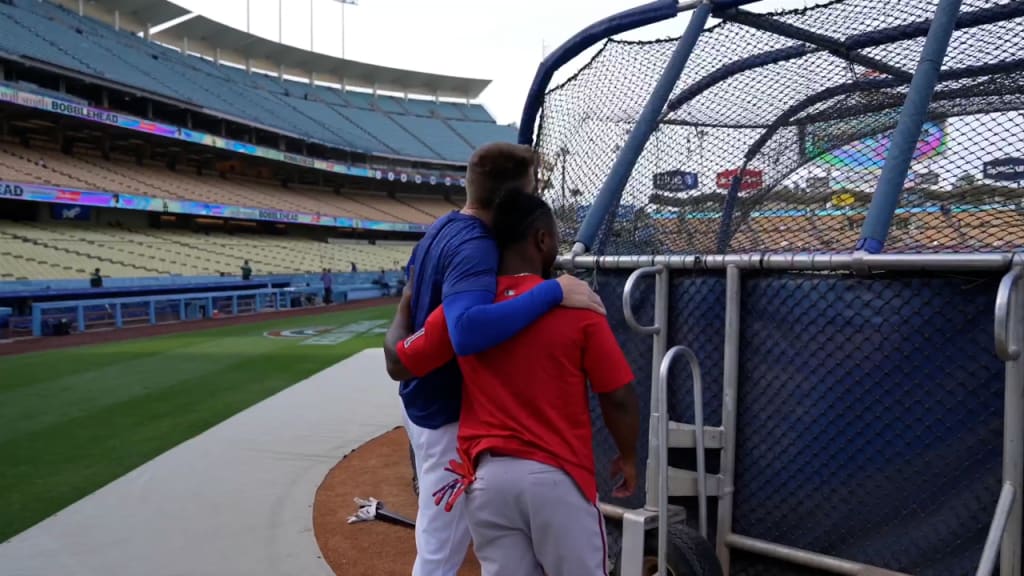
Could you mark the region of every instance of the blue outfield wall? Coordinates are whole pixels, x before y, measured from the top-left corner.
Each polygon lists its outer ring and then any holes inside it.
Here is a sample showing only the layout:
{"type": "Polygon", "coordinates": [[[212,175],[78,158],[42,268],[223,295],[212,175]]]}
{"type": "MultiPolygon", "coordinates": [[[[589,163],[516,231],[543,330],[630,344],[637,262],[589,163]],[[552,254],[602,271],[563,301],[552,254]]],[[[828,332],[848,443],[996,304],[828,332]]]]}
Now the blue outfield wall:
{"type": "MultiPolygon", "coordinates": [[[[120,278],[104,278],[104,287],[100,289],[90,288],[88,278],[48,280],[8,281],[0,282],[0,299],[15,297],[36,297],[46,294],[69,294],[83,292],[102,294],[114,289],[124,292],[157,289],[205,288],[221,286],[252,286],[257,284],[292,285],[320,282],[320,274],[285,274],[283,275],[264,275],[254,276],[250,281],[243,281],[237,276],[226,277],[218,276],[183,276],[120,278]]],[[[378,276],[380,272],[332,273],[335,286],[370,283],[378,276]]],[[[389,281],[395,282],[401,273],[392,271],[385,274],[389,281]]]]}

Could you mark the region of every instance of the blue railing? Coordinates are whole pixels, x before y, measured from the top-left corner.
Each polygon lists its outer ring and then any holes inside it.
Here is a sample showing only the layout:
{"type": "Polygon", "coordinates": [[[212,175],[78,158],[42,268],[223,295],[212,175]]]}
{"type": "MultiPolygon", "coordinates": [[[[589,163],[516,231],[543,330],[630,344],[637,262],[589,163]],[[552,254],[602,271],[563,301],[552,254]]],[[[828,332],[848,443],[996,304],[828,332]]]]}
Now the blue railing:
{"type": "Polygon", "coordinates": [[[291,297],[312,290],[304,288],[262,289],[227,292],[177,294],[108,299],[97,299],[36,303],[31,306],[31,320],[32,336],[44,336],[44,320],[52,323],[69,322],[73,318],[75,331],[85,332],[90,323],[104,325],[112,323],[114,328],[121,328],[128,322],[158,324],[162,318],[171,321],[182,321],[215,316],[214,312],[224,308],[226,313],[237,315],[240,311],[257,312],[269,307],[275,310],[291,308],[291,297]]]}
{"type": "MultiPolygon", "coordinates": [[[[285,310],[304,306],[323,294],[324,286],[320,281],[308,285],[228,291],[167,294],[114,298],[97,298],[35,303],[31,305],[30,323],[32,336],[37,337],[52,334],[63,324],[69,331],[84,332],[96,326],[122,328],[127,324],[137,325],[187,321],[224,315],[250,314],[269,310],[285,310]]],[[[382,284],[365,283],[336,286],[332,288],[333,302],[340,303],[386,296],[395,292],[397,284],[393,282],[382,284]]],[[[24,326],[24,319],[12,317],[11,321],[24,326]]]]}

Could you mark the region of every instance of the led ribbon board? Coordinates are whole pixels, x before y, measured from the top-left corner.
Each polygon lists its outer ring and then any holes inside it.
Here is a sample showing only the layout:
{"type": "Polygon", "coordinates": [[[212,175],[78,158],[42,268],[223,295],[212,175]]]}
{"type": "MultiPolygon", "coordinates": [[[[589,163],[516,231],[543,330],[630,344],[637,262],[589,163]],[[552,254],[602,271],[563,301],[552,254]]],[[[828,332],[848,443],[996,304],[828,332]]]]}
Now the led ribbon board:
{"type": "Polygon", "coordinates": [[[177,214],[322,226],[395,232],[425,232],[428,226],[423,224],[375,221],[295,212],[172,199],[167,199],[125,194],[63,188],[16,182],[0,182],[0,200],[4,198],[65,205],[97,207],[177,214]]]}

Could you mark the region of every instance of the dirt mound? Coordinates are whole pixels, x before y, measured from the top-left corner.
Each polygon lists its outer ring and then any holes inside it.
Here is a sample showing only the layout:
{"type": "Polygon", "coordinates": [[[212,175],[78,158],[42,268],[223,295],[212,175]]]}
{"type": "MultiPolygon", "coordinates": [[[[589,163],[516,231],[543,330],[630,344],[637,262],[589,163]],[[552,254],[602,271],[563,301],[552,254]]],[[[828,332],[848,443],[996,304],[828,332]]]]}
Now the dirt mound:
{"type": "MultiPolygon", "coordinates": [[[[346,456],[329,472],[317,492],[313,508],[315,536],[324,558],[338,576],[409,576],[416,555],[413,529],[377,521],[347,524],[346,519],[356,511],[355,497],[366,498],[373,497],[385,503],[388,509],[411,519],[415,518],[418,503],[412,487],[408,440],[404,430],[399,428],[372,440],[346,456]]],[[[458,576],[480,575],[479,565],[470,553],[458,576]]]]}

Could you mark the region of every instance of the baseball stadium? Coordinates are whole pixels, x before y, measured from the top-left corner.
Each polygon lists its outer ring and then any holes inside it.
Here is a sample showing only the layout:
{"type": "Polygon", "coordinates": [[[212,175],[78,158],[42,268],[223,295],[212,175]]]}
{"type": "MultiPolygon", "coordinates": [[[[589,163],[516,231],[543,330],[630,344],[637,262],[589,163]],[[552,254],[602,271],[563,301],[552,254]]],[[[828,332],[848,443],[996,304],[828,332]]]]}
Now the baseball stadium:
{"type": "MultiPolygon", "coordinates": [[[[562,243],[557,268],[588,282],[606,306],[608,323],[632,370],[641,413],[637,491],[620,498],[609,470],[618,453],[593,390],[589,395],[598,494],[610,574],[632,576],[977,575],[1022,576],[1024,512],[1024,187],[1024,0],[825,0],[781,7],[775,0],[659,0],[629,3],[565,37],[538,65],[515,125],[501,125],[482,100],[491,80],[385,67],[293,46],[221,22],[169,0],[0,0],[0,576],[99,575],[408,575],[413,569],[418,490],[398,387],[385,370],[384,342],[414,247],[435,221],[465,204],[467,166],[473,152],[494,141],[529,145],[538,153],[538,191],[554,212],[562,243]],[[674,37],[633,39],[634,32],[668,24],[674,37]]],[[[482,573],[471,550],[458,575],[482,573]]]]}

